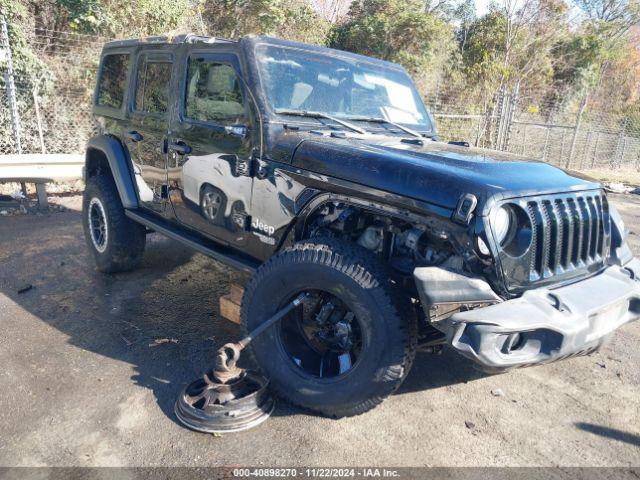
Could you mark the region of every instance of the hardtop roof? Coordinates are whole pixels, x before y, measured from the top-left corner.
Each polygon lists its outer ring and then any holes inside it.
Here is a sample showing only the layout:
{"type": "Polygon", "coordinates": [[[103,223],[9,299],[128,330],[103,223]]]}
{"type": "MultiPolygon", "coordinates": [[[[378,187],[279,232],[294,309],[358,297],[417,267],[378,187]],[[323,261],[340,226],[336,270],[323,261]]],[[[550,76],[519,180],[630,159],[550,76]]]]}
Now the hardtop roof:
{"type": "Polygon", "coordinates": [[[401,66],[395,63],[345,51],[322,46],[309,44],[267,36],[248,35],[235,40],[219,37],[214,37],[198,35],[191,33],[186,33],[173,36],[153,36],[135,39],[114,40],[106,43],[104,49],[108,49],[128,47],[134,47],[144,45],[175,45],[187,43],[192,44],[216,45],[225,44],[245,44],[253,51],[257,45],[262,44],[294,48],[320,54],[331,55],[343,58],[350,58],[354,60],[378,64],[387,68],[391,68],[404,70],[401,66]]]}

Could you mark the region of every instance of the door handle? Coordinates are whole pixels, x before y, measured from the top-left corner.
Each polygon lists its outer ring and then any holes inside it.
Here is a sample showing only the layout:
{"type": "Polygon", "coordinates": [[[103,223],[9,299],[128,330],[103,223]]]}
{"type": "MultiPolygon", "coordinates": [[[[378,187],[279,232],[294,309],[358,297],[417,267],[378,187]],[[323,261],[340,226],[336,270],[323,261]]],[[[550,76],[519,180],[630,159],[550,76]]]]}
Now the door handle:
{"type": "Polygon", "coordinates": [[[226,134],[240,138],[244,138],[247,136],[248,130],[247,126],[245,125],[232,125],[230,126],[226,126],[225,125],[224,130],[226,134]]]}
{"type": "Polygon", "coordinates": [[[124,133],[125,137],[133,141],[134,142],[138,142],[142,140],[143,136],[138,132],[134,130],[135,131],[129,131],[124,133]]]}
{"type": "Polygon", "coordinates": [[[168,145],[168,149],[174,151],[180,155],[184,155],[190,153],[192,150],[190,146],[181,141],[177,141],[179,142],[170,142],[168,145]]]}

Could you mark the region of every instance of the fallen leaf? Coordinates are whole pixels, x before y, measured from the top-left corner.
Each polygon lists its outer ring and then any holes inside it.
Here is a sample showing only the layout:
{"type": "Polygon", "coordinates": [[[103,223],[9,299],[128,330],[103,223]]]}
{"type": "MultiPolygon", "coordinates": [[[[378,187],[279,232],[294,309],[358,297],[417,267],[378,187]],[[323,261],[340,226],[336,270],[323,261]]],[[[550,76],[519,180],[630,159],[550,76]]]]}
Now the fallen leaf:
{"type": "Polygon", "coordinates": [[[159,339],[155,339],[153,343],[149,344],[149,347],[153,347],[164,344],[168,343],[172,343],[177,344],[178,340],[174,338],[168,339],[170,338],[163,338],[159,339]]]}

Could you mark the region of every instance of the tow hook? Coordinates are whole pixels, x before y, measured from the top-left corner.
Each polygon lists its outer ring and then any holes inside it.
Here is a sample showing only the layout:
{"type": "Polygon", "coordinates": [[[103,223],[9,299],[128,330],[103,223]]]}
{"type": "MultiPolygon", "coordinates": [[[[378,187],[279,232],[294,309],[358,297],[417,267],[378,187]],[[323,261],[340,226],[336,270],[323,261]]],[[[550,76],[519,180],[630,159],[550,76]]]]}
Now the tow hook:
{"type": "Polygon", "coordinates": [[[241,368],[237,366],[242,351],[259,335],[263,333],[293,310],[303,304],[309,296],[308,292],[303,292],[281,309],[236,343],[227,343],[217,351],[214,369],[205,372],[202,377],[192,382],[182,391],[175,404],[175,412],[179,421],[189,428],[197,431],[209,433],[227,433],[247,430],[265,421],[271,414],[275,406],[275,401],[268,391],[268,379],[254,371],[241,368]]]}

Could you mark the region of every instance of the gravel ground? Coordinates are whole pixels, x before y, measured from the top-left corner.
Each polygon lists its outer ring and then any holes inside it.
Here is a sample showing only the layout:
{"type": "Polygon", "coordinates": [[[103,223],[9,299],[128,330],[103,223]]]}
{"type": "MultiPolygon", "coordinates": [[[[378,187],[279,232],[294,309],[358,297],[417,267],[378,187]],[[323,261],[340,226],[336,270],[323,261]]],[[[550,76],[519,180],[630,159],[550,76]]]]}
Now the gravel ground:
{"type": "MultiPolygon", "coordinates": [[[[107,276],[96,272],[84,244],[80,218],[80,196],[64,198],[65,211],[40,216],[30,215],[0,217],[0,466],[217,466],[221,465],[338,466],[392,465],[400,466],[640,466],[640,322],[623,327],[605,348],[589,356],[495,376],[481,375],[465,360],[446,348],[441,355],[419,354],[410,375],[398,392],[378,408],[360,417],[338,420],[324,419],[280,403],[271,419],[251,431],[220,437],[192,432],[178,425],[172,407],[179,390],[213,362],[214,347],[238,335],[237,327],[219,317],[217,300],[237,278],[224,267],[167,239],[151,234],[142,266],[135,272],[107,276]],[[159,338],[176,340],[157,345],[159,338]]],[[[611,196],[633,233],[629,238],[636,253],[640,255],[640,196],[611,196]]]]}

